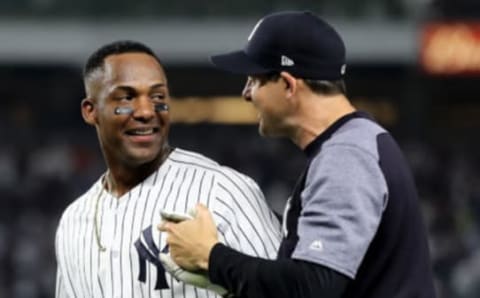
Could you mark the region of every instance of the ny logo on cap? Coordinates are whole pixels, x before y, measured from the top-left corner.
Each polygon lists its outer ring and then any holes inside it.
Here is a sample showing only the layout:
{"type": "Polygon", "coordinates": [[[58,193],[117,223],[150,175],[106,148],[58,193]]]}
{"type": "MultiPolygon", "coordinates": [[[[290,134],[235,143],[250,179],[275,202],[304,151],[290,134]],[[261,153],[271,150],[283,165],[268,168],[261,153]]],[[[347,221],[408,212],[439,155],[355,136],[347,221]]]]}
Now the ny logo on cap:
{"type": "Polygon", "coordinates": [[[295,64],[293,60],[288,57],[284,55],[282,55],[281,58],[281,66],[293,66],[295,64]]]}
{"type": "Polygon", "coordinates": [[[252,30],[250,34],[249,35],[247,40],[250,41],[253,36],[261,23],[263,22],[263,19],[262,19],[260,20],[259,20],[252,30]]]}

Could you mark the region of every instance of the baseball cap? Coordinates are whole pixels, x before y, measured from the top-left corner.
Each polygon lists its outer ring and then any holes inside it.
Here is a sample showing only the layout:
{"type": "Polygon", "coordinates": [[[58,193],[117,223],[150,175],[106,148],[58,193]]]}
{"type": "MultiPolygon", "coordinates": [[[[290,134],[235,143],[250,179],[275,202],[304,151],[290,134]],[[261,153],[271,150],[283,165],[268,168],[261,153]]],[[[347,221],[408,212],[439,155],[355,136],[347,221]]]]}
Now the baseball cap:
{"type": "Polygon", "coordinates": [[[239,74],[252,75],[286,71],[299,78],[327,80],[334,80],[342,78],[345,72],[345,46],[343,40],[333,27],[309,11],[285,11],[267,15],[258,21],[249,36],[245,47],[241,50],[219,55],[211,56],[211,62],[218,68],[230,72],[239,74]]]}

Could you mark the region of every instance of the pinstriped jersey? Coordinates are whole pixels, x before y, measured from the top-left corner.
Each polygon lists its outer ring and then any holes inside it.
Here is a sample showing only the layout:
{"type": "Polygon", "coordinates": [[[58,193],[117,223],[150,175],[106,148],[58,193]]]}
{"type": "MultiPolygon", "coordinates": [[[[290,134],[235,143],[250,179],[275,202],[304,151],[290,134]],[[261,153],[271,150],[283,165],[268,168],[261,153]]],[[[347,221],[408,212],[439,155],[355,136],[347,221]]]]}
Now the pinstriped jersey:
{"type": "Polygon", "coordinates": [[[57,230],[55,246],[58,267],[57,272],[56,297],[109,297],[113,298],[148,297],[217,297],[214,293],[178,282],[152,262],[145,261],[135,244],[141,236],[152,241],[160,250],[166,247],[166,234],[158,232],[156,226],[160,221],[160,210],[185,213],[199,203],[205,204],[212,213],[218,229],[220,241],[233,248],[250,255],[271,259],[275,258],[281,237],[279,223],[269,208],[259,187],[252,179],[230,168],[222,166],[200,154],[176,148],[159,168],[141,183],[119,198],[114,197],[105,190],[101,178],[84,194],[67,207],[62,216],[57,230]],[[95,236],[96,227],[99,232],[101,246],[105,247],[106,251],[100,251],[95,236]],[[98,225],[93,222],[96,216],[98,225]]]}

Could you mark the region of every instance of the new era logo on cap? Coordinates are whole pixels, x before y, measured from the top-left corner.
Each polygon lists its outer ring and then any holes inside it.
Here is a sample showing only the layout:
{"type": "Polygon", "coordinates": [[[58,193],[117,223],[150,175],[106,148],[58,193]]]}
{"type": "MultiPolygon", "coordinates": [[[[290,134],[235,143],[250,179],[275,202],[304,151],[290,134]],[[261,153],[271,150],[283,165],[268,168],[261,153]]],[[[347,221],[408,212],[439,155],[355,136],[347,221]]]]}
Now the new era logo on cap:
{"type": "Polygon", "coordinates": [[[282,55],[281,58],[281,66],[291,66],[295,65],[294,61],[288,57],[284,55],[282,55]]]}

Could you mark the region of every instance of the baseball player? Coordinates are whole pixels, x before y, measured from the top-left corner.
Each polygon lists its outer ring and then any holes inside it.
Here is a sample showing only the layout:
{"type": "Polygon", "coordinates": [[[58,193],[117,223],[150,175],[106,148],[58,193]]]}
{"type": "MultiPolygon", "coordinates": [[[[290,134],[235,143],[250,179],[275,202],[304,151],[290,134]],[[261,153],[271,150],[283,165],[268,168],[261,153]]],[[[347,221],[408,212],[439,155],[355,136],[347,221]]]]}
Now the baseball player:
{"type": "Polygon", "coordinates": [[[242,96],[259,111],[259,130],[262,135],[287,137],[307,154],[308,162],[286,206],[283,227],[283,237],[277,260],[270,260],[248,256],[219,242],[208,206],[198,206],[196,218],[179,223],[167,222],[158,227],[167,233],[171,257],[176,264],[189,271],[201,270],[207,271],[211,281],[239,297],[311,298],[316,297],[398,298],[435,297],[426,234],[421,216],[414,182],[406,161],[392,136],[367,114],[356,110],[345,95],[345,48],[341,37],[331,26],[311,12],[288,11],[268,15],[259,21],[251,33],[244,50],[212,57],[212,61],[218,68],[249,76],[242,96]]]}
{"type": "Polygon", "coordinates": [[[90,56],[85,66],[84,81],[87,95],[80,105],[85,122],[95,127],[106,164],[108,169],[90,188],[64,211],[58,227],[55,246],[58,265],[56,291],[56,298],[107,297],[111,298],[154,297],[218,297],[215,292],[189,285],[175,279],[163,268],[158,259],[158,253],[168,251],[164,234],[160,235],[155,227],[160,221],[161,212],[185,213],[199,203],[206,205],[213,213],[222,243],[251,256],[274,258],[280,242],[280,226],[272,212],[268,208],[262,192],[253,180],[200,154],[168,146],[169,125],[169,90],[166,76],[158,57],[145,45],[130,41],[120,41],[103,46],[90,56]]]}

